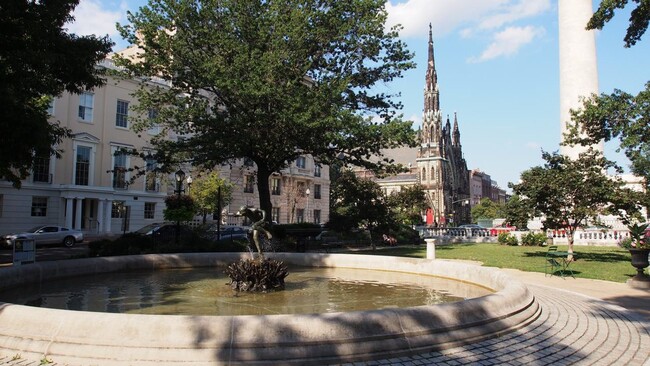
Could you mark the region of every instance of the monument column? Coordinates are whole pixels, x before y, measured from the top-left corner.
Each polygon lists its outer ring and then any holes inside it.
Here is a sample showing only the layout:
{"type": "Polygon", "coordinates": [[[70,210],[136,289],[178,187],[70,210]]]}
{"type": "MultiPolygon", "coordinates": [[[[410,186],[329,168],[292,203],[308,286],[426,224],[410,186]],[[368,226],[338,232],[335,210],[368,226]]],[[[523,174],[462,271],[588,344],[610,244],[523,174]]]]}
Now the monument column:
{"type": "MultiPolygon", "coordinates": [[[[581,97],[589,97],[594,93],[598,94],[598,74],[596,49],[594,31],[586,31],[586,26],[593,13],[592,0],[558,0],[559,45],[560,99],[560,105],[561,141],[564,141],[564,134],[567,130],[567,123],[571,122],[570,110],[581,108],[581,97]]],[[[560,146],[560,153],[575,159],[587,148],[580,146],[560,146]]],[[[593,146],[603,152],[603,142],[593,146]]]]}

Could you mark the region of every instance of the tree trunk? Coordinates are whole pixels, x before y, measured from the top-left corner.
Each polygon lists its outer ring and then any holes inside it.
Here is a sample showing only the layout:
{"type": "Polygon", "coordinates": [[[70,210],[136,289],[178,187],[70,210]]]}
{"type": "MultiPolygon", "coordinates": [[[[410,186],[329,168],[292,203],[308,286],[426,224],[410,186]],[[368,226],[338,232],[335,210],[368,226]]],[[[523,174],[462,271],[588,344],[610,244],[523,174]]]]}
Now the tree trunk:
{"type": "Polygon", "coordinates": [[[569,255],[567,256],[567,260],[572,261],[573,261],[573,253],[574,237],[575,229],[573,228],[569,228],[566,232],[568,244],[568,251],[569,255]]]}
{"type": "Polygon", "coordinates": [[[257,177],[257,186],[259,195],[260,209],[266,213],[266,220],[270,223],[272,220],[272,208],[270,191],[269,184],[269,179],[272,173],[267,169],[260,168],[258,164],[257,177]]]}

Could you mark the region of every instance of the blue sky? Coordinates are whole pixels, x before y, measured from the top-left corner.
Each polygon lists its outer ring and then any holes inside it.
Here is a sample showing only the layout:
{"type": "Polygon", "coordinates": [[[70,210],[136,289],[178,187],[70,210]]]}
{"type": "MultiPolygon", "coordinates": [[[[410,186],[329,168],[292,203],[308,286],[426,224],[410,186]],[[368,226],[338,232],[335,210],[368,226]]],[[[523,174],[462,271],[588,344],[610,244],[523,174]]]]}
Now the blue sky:
{"type": "MultiPolygon", "coordinates": [[[[541,150],[556,151],[560,142],[557,0],[390,0],[387,5],[390,24],[403,24],[401,36],[415,54],[416,68],[405,73],[404,78],[387,86],[390,90],[402,93],[403,115],[413,121],[416,128],[421,124],[429,23],[433,25],[436,66],[438,72],[442,114],[451,116],[457,111],[463,149],[469,169],[479,169],[489,174],[504,189],[509,182],[517,182],[522,171],[542,163],[541,150]]],[[[622,47],[630,9],[618,12],[614,20],[596,35],[600,92],[610,93],[616,88],[635,94],[650,80],[650,47],[647,33],[638,45],[628,49],[622,47]]],[[[126,10],[135,11],[145,0],[82,0],[75,11],[76,22],[69,26],[70,31],[80,34],[109,34],[120,49],[125,46],[114,28],[115,22],[126,23],[126,10]]],[[[606,146],[606,156],[626,165],[624,157],[614,153],[615,143],[606,146]]],[[[594,9],[601,1],[595,0],[594,9]]]]}

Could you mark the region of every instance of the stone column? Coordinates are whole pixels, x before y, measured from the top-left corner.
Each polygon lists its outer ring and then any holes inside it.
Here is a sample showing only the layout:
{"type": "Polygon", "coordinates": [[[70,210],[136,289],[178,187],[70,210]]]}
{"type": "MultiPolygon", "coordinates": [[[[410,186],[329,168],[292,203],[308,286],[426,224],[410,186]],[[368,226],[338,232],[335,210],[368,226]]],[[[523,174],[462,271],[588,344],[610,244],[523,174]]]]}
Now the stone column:
{"type": "Polygon", "coordinates": [[[81,231],[82,225],[81,226],[82,221],[82,205],[83,199],[81,198],[76,198],[76,206],[75,219],[74,228],[81,231]]]}
{"type": "Polygon", "coordinates": [[[425,239],[427,250],[426,255],[426,259],[435,259],[435,247],[436,239],[432,238],[428,238],[426,239],[425,239]]]}
{"type": "Polygon", "coordinates": [[[66,207],[65,226],[68,228],[72,228],[73,220],[73,199],[71,198],[66,198],[66,207]]]}
{"type": "MultiPolygon", "coordinates": [[[[592,0],[558,0],[559,46],[560,98],[560,105],[561,141],[563,141],[567,123],[571,121],[570,110],[581,108],[581,97],[589,97],[594,93],[598,94],[598,74],[596,48],[594,31],[586,31],[586,26],[593,13],[592,0]]],[[[581,146],[560,146],[560,153],[575,159],[579,153],[587,149],[581,146]]],[[[603,144],[602,142],[594,147],[603,152],[603,144]]]]}
{"type": "Polygon", "coordinates": [[[104,232],[107,233],[111,233],[111,217],[112,201],[110,200],[106,200],[104,209],[105,209],[104,218],[104,232]]]}
{"type": "Polygon", "coordinates": [[[97,232],[100,233],[104,232],[104,222],[105,204],[106,200],[98,200],[97,215],[97,223],[98,221],[97,228],[97,232]]]}

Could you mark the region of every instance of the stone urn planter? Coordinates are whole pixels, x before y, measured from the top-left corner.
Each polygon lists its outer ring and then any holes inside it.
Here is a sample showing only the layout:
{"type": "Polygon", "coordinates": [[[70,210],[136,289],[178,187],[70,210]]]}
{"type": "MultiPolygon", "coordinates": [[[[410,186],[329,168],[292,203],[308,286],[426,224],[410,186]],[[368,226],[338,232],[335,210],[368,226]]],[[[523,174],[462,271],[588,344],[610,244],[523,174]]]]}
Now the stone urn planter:
{"type": "Polygon", "coordinates": [[[647,278],[648,276],[644,274],[644,269],[650,265],[649,260],[650,249],[642,249],[630,248],[629,251],[631,255],[631,264],[637,269],[637,273],[636,278],[647,278]]]}

